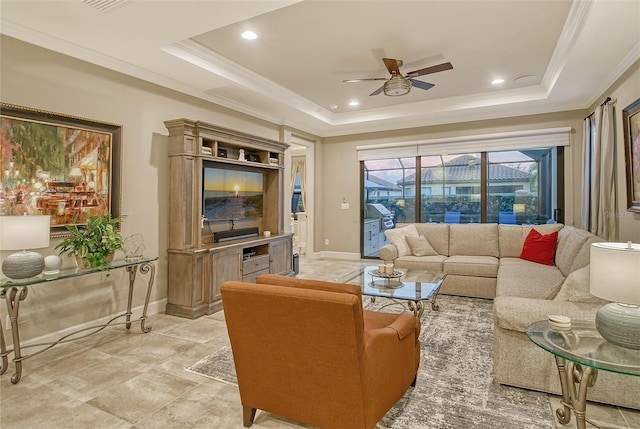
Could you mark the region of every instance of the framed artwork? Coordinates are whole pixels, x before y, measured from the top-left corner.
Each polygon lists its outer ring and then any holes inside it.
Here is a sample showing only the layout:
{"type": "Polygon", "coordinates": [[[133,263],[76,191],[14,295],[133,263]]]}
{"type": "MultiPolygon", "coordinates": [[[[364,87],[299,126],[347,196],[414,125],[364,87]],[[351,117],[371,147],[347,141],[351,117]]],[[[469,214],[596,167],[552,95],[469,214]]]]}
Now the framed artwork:
{"type": "Polygon", "coordinates": [[[66,226],[71,224],[84,225],[88,215],[109,215],[119,218],[121,205],[122,126],[116,125],[4,103],[0,103],[0,216],[19,215],[51,215],[51,237],[65,236],[66,226]]]}
{"type": "Polygon", "coordinates": [[[623,110],[624,139],[625,141],[625,156],[627,183],[627,205],[629,211],[640,212],[640,98],[623,110]]]}

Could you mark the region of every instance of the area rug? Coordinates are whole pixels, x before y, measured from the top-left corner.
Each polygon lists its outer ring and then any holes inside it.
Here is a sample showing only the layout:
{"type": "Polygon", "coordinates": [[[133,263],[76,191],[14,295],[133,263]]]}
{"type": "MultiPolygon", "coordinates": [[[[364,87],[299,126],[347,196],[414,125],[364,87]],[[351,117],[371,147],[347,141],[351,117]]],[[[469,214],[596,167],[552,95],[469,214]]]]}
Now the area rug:
{"type": "MultiPolygon", "coordinates": [[[[532,391],[499,385],[493,380],[492,359],[493,333],[492,300],[447,296],[438,296],[440,311],[431,311],[429,305],[422,317],[421,348],[421,363],[415,388],[409,388],[405,395],[385,416],[378,424],[378,429],[514,429],[546,429],[554,427],[552,414],[546,394],[532,391]]],[[[237,384],[231,350],[224,348],[192,365],[187,370],[227,383],[237,384]]],[[[379,298],[373,303],[366,299],[365,307],[375,310],[387,304],[386,300],[379,298]]],[[[400,305],[385,306],[384,311],[403,311],[400,305]]]]}

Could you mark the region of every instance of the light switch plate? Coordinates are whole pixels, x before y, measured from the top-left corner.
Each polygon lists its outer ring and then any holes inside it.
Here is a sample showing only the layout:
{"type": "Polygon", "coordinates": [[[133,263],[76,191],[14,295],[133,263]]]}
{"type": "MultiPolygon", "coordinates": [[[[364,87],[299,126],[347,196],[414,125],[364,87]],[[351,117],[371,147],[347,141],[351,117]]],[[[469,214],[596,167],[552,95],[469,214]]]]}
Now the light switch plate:
{"type": "Polygon", "coordinates": [[[349,209],[349,203],[342,203],[341,205],[341,209],[345,210],[348,209],[349,209]]]}

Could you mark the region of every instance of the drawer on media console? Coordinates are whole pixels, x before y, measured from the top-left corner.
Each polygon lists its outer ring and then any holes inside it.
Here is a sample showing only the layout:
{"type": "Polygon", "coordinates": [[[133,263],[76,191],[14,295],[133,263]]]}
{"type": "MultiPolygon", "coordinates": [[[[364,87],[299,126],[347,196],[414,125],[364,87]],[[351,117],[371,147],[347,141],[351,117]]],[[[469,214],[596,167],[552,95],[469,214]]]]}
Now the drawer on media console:
{"type": "Polygon", "coordinates": [[[267,268],[268,269],[263,269],[252,273],[243,275],[243,282],[254,283],[256,282],[256,278],[261,275],[264,274],[269,274],[269,269],[267,268]]]}
{"type": "Polygon", "coordinates": [[[269,255],[259,255],[247,259],[242,262],[242,269],[243,277],[249,274],[266,269],[267,271],[269,268],[269,255]]]}

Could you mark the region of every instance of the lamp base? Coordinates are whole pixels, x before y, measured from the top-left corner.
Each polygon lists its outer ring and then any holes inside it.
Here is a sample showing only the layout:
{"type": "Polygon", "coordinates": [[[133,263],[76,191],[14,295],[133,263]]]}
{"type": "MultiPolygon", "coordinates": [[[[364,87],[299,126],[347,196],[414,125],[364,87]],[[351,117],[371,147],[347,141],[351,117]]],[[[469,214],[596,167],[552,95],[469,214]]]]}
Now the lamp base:
{"type": "Polygon", "coordinates": [[[36,252],[28,251],[20,251],[12,254],[6,257],[2,264],[2,272],[8,277],[14,279],[20,279],[29,278],[38,275],[43,271],[45,263],[42,255],[36,252]]]}
{"type": "Polygon", "coordinates": [[[609,303],[598,310],[595,321],[597,330],[603,338],[612,343],[622,347],[640,350],[640,307],[631,305],[616,303],[609,303]]]}
{"type": "Polygon", "coordinates": [[[44,258],[44,264],[45,262],[44,271],[44,275],[51,275],[59,273],[60,269],[62,265],[62,260],[59,256],[55,255],[49,255],[44,258]]]}

